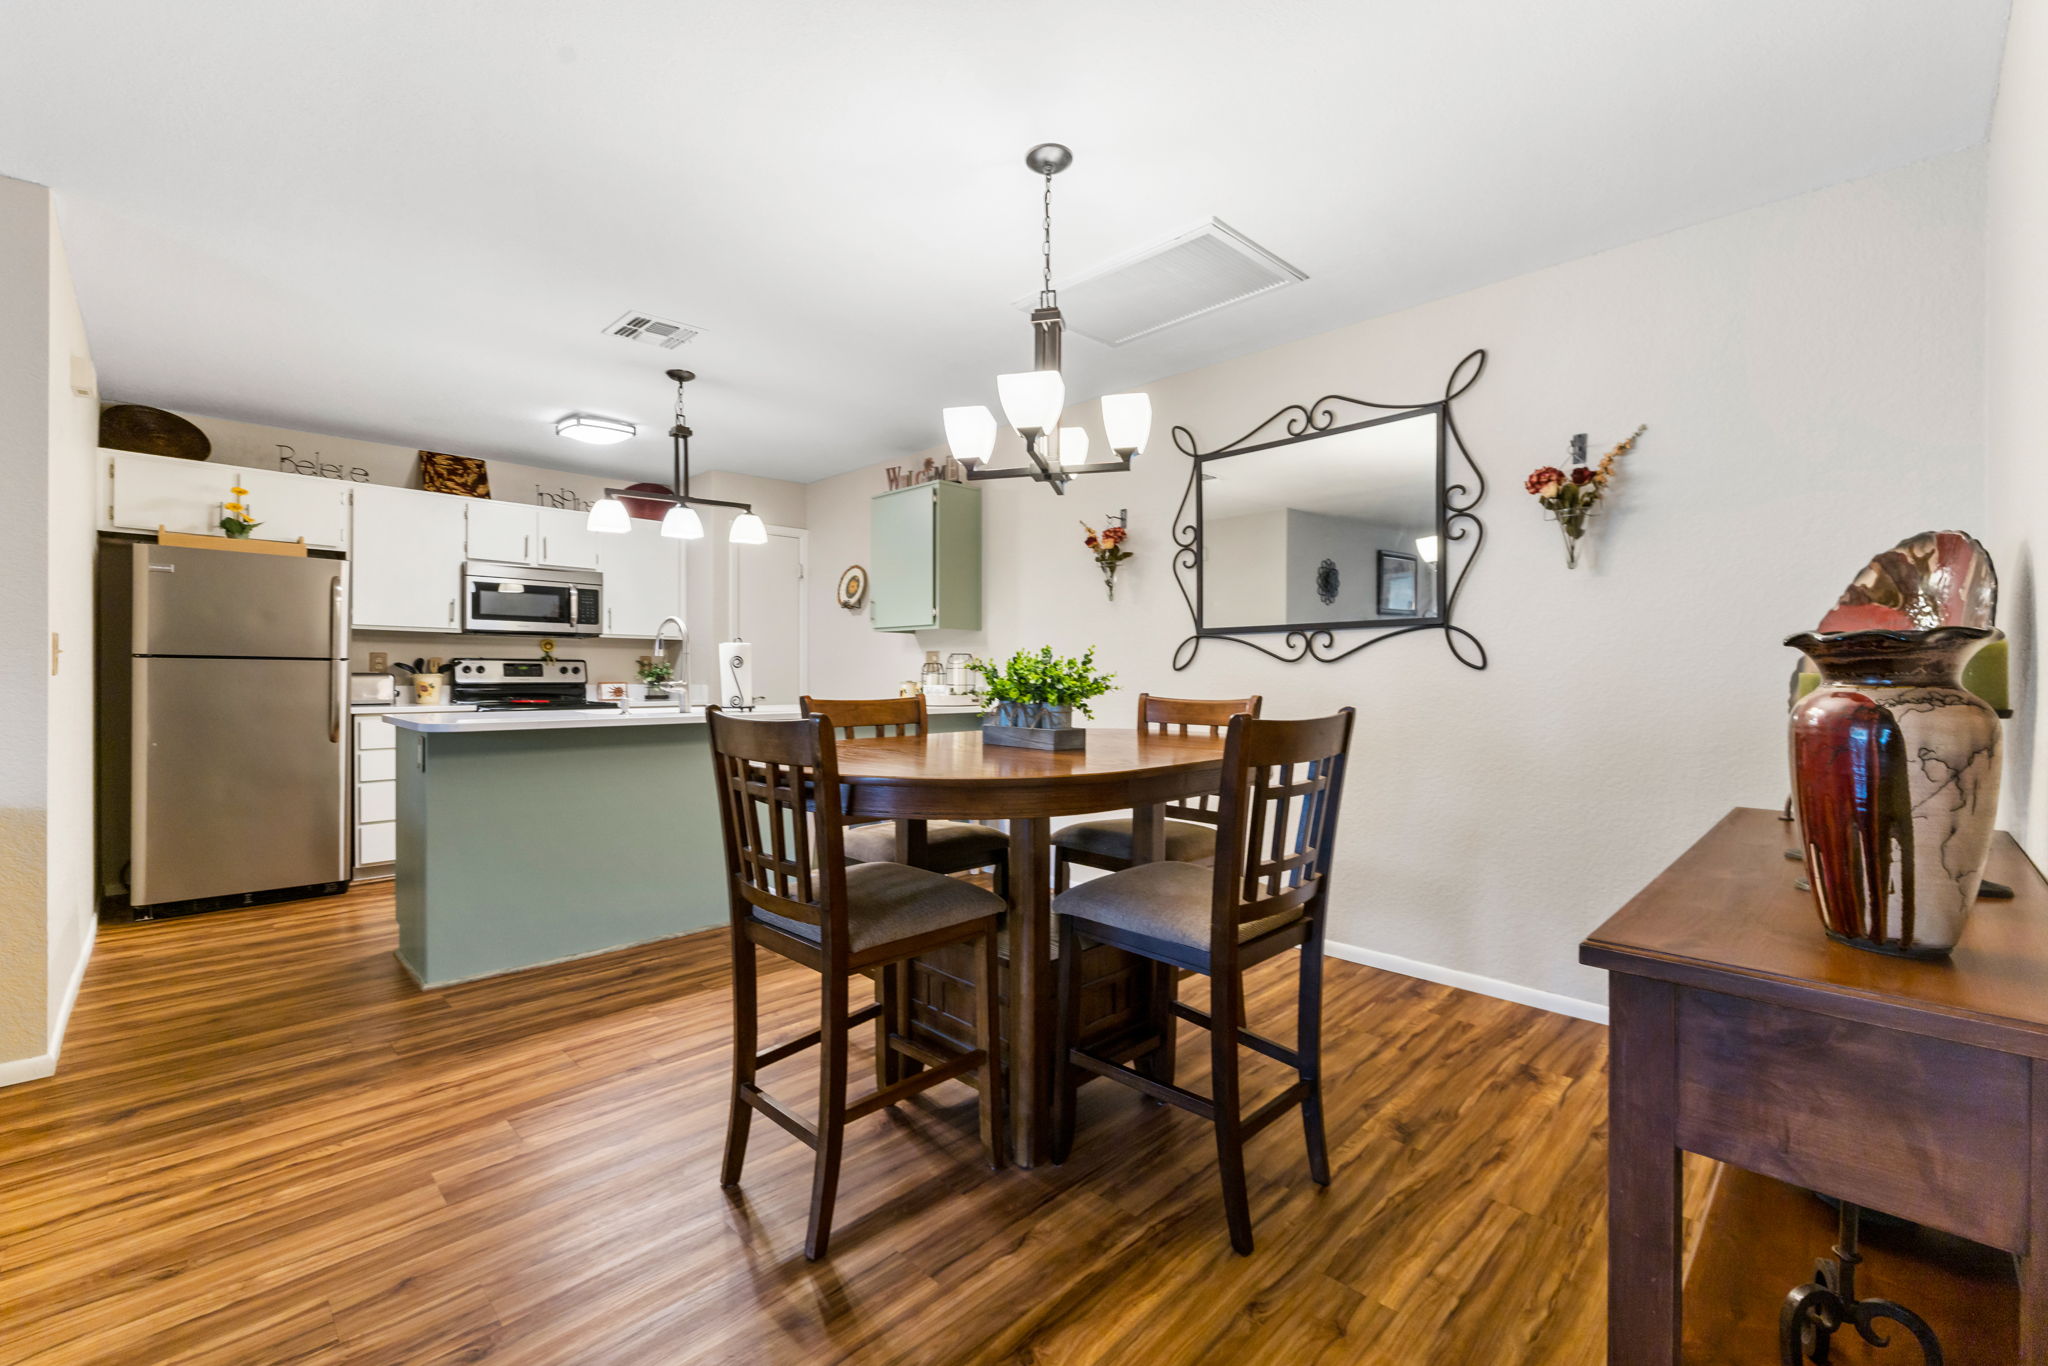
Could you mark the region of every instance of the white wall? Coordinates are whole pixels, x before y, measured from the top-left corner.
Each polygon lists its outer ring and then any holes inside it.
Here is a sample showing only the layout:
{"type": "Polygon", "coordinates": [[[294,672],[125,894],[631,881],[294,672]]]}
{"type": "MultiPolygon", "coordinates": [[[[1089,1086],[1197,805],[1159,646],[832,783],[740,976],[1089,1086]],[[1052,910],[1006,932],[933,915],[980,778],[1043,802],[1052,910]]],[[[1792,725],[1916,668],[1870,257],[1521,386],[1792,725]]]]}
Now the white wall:
{"type": "MultiPolygon", "coordinates": [[[[831,582],[847,561],[866,561],[867,496],[886,487],[877,467],[812,485],[813,687],[858,696],[912,677],[922,649],[1098,648],[1124,689],[1100,714],[1122,725],[1136,691],[1201,697],[1264,693],[1270,715],[1305,715],[1355,705],[1360,715],[1330,938],[1372,953],[1586,1002],[1604,1001],[1604,976],[1576,965],[1577,942],[1734,804],[1774,807],[1785,797],[1783,636],[1812,625],[1874,551],[1925,528],[1983,524],[1983,150],[1973,149],[1721,219],[1151,385],[1159,427],[1133,474],[1084,477],[1064,499],[1026,480],[984,483],[986,631],[885,636],[831,604],[831,582]],[[1458,421],[1489,482],[1486,543],[1458,609],[1492,654],[1485,673],[1459,667],[1432,634],[1391,639],[1337,665],[1275,663],[1231,643],[1210,642],[1185,674],[1169,667],[1188,620],[1170,573],[1170,524],[1190,472],[1166,434],[1177,423],[1213,446],[1281,407],[1335,391],[1395,402],[1437,397],[1453,364],[1474,346],[1490,350],[1489,369],[1458,407],[1458,421]],[[1533,466],[1562,462],[1575,431],[1602,448],[1646,421],[1650,426],[1578,571],[1565,570],[1560,536],[1521,487],[1533,466]],[[1074,521],[1128,505],[1134,551],[1108,604],[1074,521]]],[[[1071,414],[1100,429],[1092,403],[1071,414]]]]}
{"type": "Polygon", "coordinates": [[[0,464],[8,491],[0,537],[0,634],[0,1085],[50,1074],[71,1003],[90,950],[95,908],[91,882],[91,596],[93,455],[97,408],[90,360],[46,189],[0,177],[0,464]],[[52,645],[63,647],[53,670],[52,645]]]}
{"type": "Polygon", "coordinates": [[[2012,692],[2017,718],[2009,725],[2003,818],[2037,862],[2048,860],[2048,724],[2043,717],[2043,641],[2048,615],[2041,578],[2048,555],[2048,419],[2043,418],[2041,397],[2048,374],[2048,8],[2022,4],[2013,9],[1989,148],[1987,230],[1987,336],[1990,545],[2001,575],[2001,624],[2012,639],[2012,692]]]}

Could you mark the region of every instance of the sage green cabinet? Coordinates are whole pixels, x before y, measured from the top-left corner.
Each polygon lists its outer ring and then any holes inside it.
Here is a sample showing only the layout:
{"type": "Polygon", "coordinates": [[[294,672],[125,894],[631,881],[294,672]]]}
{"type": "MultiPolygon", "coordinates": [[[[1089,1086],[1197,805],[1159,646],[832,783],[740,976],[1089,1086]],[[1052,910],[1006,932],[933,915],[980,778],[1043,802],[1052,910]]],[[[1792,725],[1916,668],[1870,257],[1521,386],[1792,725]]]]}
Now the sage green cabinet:
{"type": "Polygon", "coordinates": [[[982,549],[981,490],[964,484],[935,482],[876,495],[871,502],[870,593],[872,625],[876,630],[980,629],[982,622],[982,549]]]}

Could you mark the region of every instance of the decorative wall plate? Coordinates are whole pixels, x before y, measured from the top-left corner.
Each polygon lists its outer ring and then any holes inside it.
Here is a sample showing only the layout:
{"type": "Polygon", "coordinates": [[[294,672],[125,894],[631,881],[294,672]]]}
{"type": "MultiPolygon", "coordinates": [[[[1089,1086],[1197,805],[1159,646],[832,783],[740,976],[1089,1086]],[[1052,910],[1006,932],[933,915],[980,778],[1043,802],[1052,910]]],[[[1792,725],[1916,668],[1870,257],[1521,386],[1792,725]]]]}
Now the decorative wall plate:
{"type": "Polygon", "coordinates": [[[868,577],[865,568],[857,564],[848,567],[839,578],[837,588],[837,604],[848,611],[857,611],[863,605],[868,589],[868,577]]]}

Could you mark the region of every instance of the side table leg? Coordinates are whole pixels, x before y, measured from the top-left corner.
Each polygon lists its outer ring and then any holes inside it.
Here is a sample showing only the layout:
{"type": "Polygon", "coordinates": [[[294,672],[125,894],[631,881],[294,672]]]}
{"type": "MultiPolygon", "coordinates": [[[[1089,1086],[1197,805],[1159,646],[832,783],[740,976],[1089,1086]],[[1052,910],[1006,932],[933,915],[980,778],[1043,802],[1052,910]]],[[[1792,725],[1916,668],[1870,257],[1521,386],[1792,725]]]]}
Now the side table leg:
{"type": "Polygon", "coordinates": [[[2019,1259],[2020,1285],[2020,1366],[2048,1366],[2048,1060],[2036,1059],[2032,1064],[2029,1204],[2026,1254],[2019,1259]]]}
{"type": "Polygon", "coordinates": [[[1681,1244],[1682,1172],[1676,1140],[1677,1068],[1676,989],[1670,984],[1616,972],[1610,976],[1610,1063],[1608,1329],[1608,1366],[1679,1366],[1681,1327],[1681,1244]]]}

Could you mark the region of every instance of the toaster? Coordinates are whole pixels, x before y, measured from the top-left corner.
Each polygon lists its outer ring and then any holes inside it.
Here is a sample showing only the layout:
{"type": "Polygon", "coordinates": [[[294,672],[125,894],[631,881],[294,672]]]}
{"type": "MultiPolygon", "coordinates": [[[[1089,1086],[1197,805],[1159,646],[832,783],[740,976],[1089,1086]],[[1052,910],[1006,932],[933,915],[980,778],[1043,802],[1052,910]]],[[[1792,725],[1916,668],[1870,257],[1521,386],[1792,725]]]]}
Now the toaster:
{"type": "Polygon", "coordinates": [[[397,698],[397,681],[392,674],[380,672],[350,673],[349,680],[348,699],[351,704],[390,705],[395,703],[397,698]]]}

